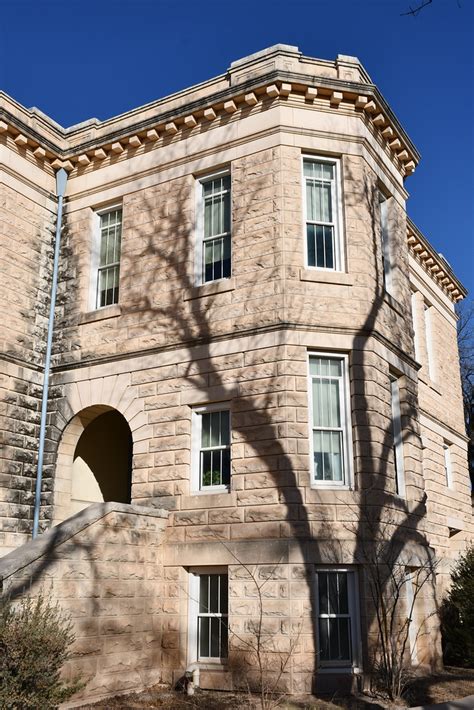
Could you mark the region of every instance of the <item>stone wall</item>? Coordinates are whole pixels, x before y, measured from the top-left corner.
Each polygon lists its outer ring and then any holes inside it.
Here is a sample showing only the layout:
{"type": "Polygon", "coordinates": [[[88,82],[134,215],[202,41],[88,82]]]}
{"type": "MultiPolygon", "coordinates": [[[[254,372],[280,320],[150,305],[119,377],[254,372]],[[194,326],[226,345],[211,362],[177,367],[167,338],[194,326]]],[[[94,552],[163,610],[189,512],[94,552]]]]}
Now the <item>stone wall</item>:
{"type": "Polygon", "coordinates": [[[0,576],[4,593],[15,599],[23,593],[34,595],[41,591],[60,606],[72,619],[76,639],[72,647],[72,657],[63,670],[67,678],[79,673],[88,682],[85,688],[74,700],[78,702],[85,697],[91,700],[128,690],[140,689],[162,680],[167,648],[160,611],[165,582],[162,561],[162,546],[167,512],[113,503],[104,503],[91,506],[31,542],[6,556],[0,562],[0,576]]]}
{"type": "MultiPolygon", "coordinates": [[[[42,367],[44,362],[51,277],[55,210],[53,200],[40,191],[27,190],[8,179],[0,184],[0,235],[2,242],[0,287],[0,320],[2,327],[0,366],[0,396],[1,400],[0,421],[0,517],[2,521],[0,536],[0,546],[5,553],[26,541],[31,530],[42,390],[42,367]]],[[[45,490],[51,490],[51,469],[45,471],[45,490]]]]}

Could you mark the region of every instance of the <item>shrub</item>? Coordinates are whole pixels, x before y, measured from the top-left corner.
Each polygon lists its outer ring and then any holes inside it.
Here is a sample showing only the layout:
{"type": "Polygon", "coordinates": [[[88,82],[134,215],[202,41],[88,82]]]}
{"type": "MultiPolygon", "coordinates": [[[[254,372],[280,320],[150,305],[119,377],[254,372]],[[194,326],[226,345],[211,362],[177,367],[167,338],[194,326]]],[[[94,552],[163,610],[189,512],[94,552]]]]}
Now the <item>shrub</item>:
{"type": "Polygon", "coordinates": [[[78,678],[69,683],[65,682],[60,676],[61,668],[70,656],[68,649],[74,638],[70,619],[64,615],[59,606],[52,603],[41,594],[35,598],[24,598],[19,602],[14,604],[7,598],[0,599],[0,709],[5,710],[52,710],[69,698],[84,685],[78,678]]]}
{"type": "Polygon", "coordinates": [[[451,574],[451,588],[441,607],[441,622],[443,646],[443,654],[445,663],[464,667],[474,667],[474,545],[472,545],[460,557],[451,574]]]}

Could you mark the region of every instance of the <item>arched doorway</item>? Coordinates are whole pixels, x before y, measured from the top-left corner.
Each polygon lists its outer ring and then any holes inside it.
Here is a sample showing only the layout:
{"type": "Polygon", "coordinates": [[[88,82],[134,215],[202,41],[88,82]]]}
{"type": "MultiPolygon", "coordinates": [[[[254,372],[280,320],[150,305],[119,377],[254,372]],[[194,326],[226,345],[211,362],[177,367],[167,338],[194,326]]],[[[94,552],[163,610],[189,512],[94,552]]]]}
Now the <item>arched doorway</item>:
{"type": "Polygon", "coordinates": [[[113,408],[103,405],[86,408],[73,418],[65,430],[58,455],[55,485],[55,505],[54,524],[60,522],[95,502],[112,501],[126,503],[131,503],[131,480],[133,443],[131,430],[124,416],[113,408]]]}

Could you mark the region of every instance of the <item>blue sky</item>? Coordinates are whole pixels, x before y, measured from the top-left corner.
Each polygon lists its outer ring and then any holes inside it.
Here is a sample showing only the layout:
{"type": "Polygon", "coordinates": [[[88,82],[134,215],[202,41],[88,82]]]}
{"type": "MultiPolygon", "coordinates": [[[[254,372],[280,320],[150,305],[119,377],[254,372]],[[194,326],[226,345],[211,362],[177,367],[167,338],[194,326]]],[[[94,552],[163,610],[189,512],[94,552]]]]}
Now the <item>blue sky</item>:
{"type": "Polygon", "coordinates": [[[358,56],[423,156],[419,168],[405,183],[411,196],[407,205],[410,216],[436,247],[445,255],[464,284],[474,293],[474,117],[473,106],[474,72],[474,0],[435,0],[416,17],[399,15],[420,3],[416,0],[247,0],[198,2],[187,0],[12,0],[0,0],[0,88],[25,105],[38,107],[65,127],[94,116],[103,119],[224,72],[231,61],[278,42],[296,45],[307,55],[333,60],[338,53],[358,56]]]}

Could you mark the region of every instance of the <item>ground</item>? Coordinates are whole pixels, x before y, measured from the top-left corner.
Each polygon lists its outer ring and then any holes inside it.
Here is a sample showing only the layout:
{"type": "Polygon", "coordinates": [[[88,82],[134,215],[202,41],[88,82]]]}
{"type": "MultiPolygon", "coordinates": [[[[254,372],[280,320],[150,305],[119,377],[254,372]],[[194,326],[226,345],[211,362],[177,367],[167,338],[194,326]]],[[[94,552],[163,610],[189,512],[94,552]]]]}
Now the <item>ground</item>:
{"type": "MultiPolygon", "coordinates": [[[[188,696],[181,692],[173,691],[161,686],[156,686],[140,693],[130,694],[83,706],[79,710],[136,710],[156,708],[160,710],[244,710],[259,707],[258,702],[253,702],[250,695],[226,692],[197,690],[194,696],[188,696]]],[[[446,668],[443,673],[419,678],[411,686],[408,699],[409,707],[426,704],[439,703],[474,695],[474,669],[446,668]]],[[[368,696],[321,699],[310,696],[298,698],[292,696],[283,700],[280,707],[284,710],[384,710],[390,706],[386,703],[368,696]]]]}

